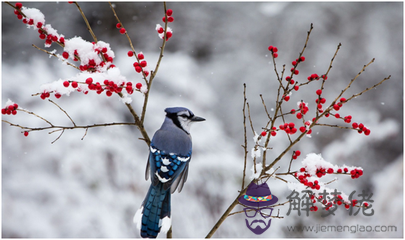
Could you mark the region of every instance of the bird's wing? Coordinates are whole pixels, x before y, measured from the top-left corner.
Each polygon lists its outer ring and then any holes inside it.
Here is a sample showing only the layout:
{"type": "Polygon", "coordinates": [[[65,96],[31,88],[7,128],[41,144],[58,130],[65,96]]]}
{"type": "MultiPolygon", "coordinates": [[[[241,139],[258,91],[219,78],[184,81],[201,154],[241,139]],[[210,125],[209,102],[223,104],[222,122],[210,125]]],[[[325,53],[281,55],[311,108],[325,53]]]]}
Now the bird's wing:
{"type": "Polygon", "coordinates": [[[174,153],[167,153],[156,148],[151,145],[150,152],[149,162],[151,173],[153,176],[152,180],[152,184],[155,185],[159,182],[163,183],[165,191],[173,186],[175,190],[187,172],[189,162],[191,158],[191,153],[185,156],[178,155],[174,153]]]}

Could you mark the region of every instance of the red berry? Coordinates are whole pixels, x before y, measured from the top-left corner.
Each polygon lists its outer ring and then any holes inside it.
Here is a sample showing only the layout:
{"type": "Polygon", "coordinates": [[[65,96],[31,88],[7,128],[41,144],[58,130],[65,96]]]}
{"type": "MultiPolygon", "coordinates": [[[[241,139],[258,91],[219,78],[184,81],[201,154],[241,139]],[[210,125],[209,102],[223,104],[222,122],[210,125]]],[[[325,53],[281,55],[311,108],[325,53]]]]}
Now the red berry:
{"type": "Polygon", "coordinates": [[[69,53],[65,51],[65,52],[62,53],[63,58],[68,59],[69,57],[69,53]]]}
{"type": "Polygon", "coordinates": [[[302,132],[305,132],[306,131],[306,127],[304,126],[302,126],[298,129],[302,132]]]}
{"type": "Polygon", "coordinates": [[[121,24],[119,23],[117,23],[116,26],[116,28],[119,28],[117,29],[121,28],[121,24]]]}
{"type": "Polygon", "coordinates": [[[58,100],[61,96],[61,94],[59,93],[55,93],[55,96],[58,100]]]}
{"type": "Polygon", "coordinates": [[[273,51],[273,46],[271,44],[268,48],[269,51],[273,51]]]}
{"type": "Polygon", "coordinates": [[[301,62],[305,61],[305,57],[303,56],[301,56],[300,59],[300,61],[303,61],[301,62]]]}
{"type": "Polygon", "coordinates": [[[126,33],[126,29],[125,28],[121,28],[120,31],[121,34],[125,34],[126,33]]]}
{"type": "Polygon", "coordinates": [[[342,98],[341,97],[340,102],[345,102],[346,100],[346,98],[342,98]]]}
{"type": "Polygon", "coordinates": [[[337,171],[337,173],[342,173],[342,169],[339,168],[337,171]]]}
{"type": "Polygon", "coordinates": [[[330,174],[334,172],[335,171],[331,168],[330,168],[326,171],[330,174]]]}
{"type": "Polygon", "coordinates": [[[142,69],[140,66],[135,66],[135,71],[139,73],[143,70],[142,69]]]}
{"type": "Polygon", "coordinates": [[[340,114],[336,113],[335,116],[335,118],[340,118],[340,114]]]}
{"type": "Polygon", "coordinates": [[[144,59],[144,54],[143,53],[139,53],[138,56],[139,61],[140,60],[144,59]]]}
{"type": "Polygon", "coordinates": [[[299,90],[299,86],[297,85],[295,85],[294,88],[295,91],[298,91],[299,90]]]}
{"type": "Polygon", "coordinates": [[[29,132],[27,131],[26,132],[25,130],[24,135],[26,138],[29,134],[29,132]]]}
{"type": "Polygon", "coordinates": [[[160,34],[164,32],[164,29],[162,27],[158,29],[157,32],[160,34]]]}
{"type": "Polygon", "coordinates": [[[15,4],[15,6],[18,10],[19,9],[22,7],[22,3],[18,2],[15,4]]]}
{"type": "Polygon", "coordinates": [[[284,100],[287,101],[289,101],[290,97],[289,95],[285,96],[284,95],[284,100]]]}
{"type": "Polygon", "coordinates": [[[166,35],[167,39],[172,37],[172,32],[167,32],[166,35]]]}
{"type": "Polygon", "coordinates": [[[300,156],[301,154],[302,153],[298,150],[296,150],[295,153],[296,156],[300,156]]]}
{"type": "Polygon", "coordinates": [[[112,92],[110,91],[106,91],[106,94],[109,98],[112,94],[112,92]]]}
{"type": "Polygon", "coordinates": [[[274,53],[278,52],[278,48],[277,47],[273,47],[273,51],[274,53]]]}
{"type": "Polygon", "coordinates": [[[294,66],[298,63],[295,61],[293,61],[292,64],[294,66]]]}
{"type": "Polygon", "coordinates": [[[295,75],[298,75],[299,74],[299,70],[295,69],[294,72],[295,75]]]}
{"type": "Polygon", "coordinates": [[[174,20],[174,18],[170,16],[167,18],[168,22],[173,22],[174,20]]]}
{"type": "Polygon", "coordinates": [[[358,127],[360,128],[358,129],[363,129],[364,128],[364,124],[360,123],[358,127]]]}
{"type": "Polygon", "coordinates": [[[367,130],[364,130],[364,134],[367,136],[370,135],[371,131],[369,129],[365,129],[367,130]]]}
{"type": "Polygon", "coordinates": [[[348,172],[348,168],[344,168],[344,172],[347,173],[348,172]]]}
{"type": "Polygon", "coordinates": [[[16,115],[17,113],[17,111],[16,110],[12,110],[12,115],[16,115]]]}
{"type": "Polygon", "coordinates": [[[65,87],[69,87],[70,83],[68,81],[64,81],[63,84],[65,87]]]}
{"type": "Polygon", "coordinates": [[[171,16],[173,14],[173,10],[172,9],[168,9],[166,12],[167,17],[168,16],[171,16]]]}
{"type": "Polygon", "coordinates": [[[334,104],[333,107],[337,112],[340,108],[341,107],[337,104],[334,104]]]}
{"type": "Polygon", "coordinates": [[[90,84],[89,85],[93,82],[93,79],[91,78],[87,78],[86,80],[86,84],[90,84]]]}
{"type": "Polygon", "coordinates": [[[133,51],[128,51],[127,55],[130,57],[132,57],[134,55],[133,51]]]}
{"type": "Polygon", "coordinates": [[[316,92],[317,95],[321,95],[322,94],[322,90],[320,89],[319,88],[316,92]]]}
{"type": "Polygon", "coordinates": [[[146,78],[149,74],[149,71],[145,70],[143,71],[145,75],[146,78]]]}
{"type": "Polygon", "coordinates": [[[137,83],[135,87],[138,89],[140,89],[142,87],[142,83],[137,83]]]}
{"type": "Polygon", "coordinates": [[[300,112],[299,111],[296,115],[297,119],[301,119],[302,117],[302,113],[300,112]]]}
{"type": "Polygon", "coordinates": [[[276,136],[277,132],[275,131],[271,131],[271,135],[274,136],[276,136]]]}
{"type": "Polygon", "coordinates": [[[300,172],[305,172],[305,168],[303,166],[300,170],[300,172]]]}
{"type": "Polygon", "coordinates": [[[264,131],[262,131],[261,134],[261,136],[264,136],[262,137],[266,136],[267,133],[264,131]]]}
{"type": "Polygon", "coordinates": [[[273,57],[276,58],[278,57],[278,53],[273,53],[273,57]]]}
{"type": "Polygon", "coordinates": [[[78,83],[74,81],[73,80],[72,85],[73,88],[77,88],[78,87],[78,83]]]}
{"type": "Polygon", "coordinates": [[[145,60],[140,62],[140,66],[144,68],[145,67],[147,66],[147,62],[145,60]]]}

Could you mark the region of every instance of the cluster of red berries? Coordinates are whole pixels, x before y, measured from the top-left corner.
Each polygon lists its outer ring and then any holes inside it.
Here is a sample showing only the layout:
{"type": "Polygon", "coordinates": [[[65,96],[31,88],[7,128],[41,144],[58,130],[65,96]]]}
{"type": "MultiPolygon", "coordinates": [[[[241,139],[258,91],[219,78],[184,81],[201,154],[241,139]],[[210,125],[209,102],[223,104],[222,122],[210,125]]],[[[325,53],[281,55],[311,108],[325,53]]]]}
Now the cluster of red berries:
{"type": "Polygon", "coordinates": [[[4,115],[9,115],[13,114],[11,115],[16,115],[17,113],[18,104],[14,103],[14,104],[4,107],[6,108],[1,109],[1,113],[4,115]]]}
{"type": "MultiPolygon", "coordinates": [[[[167,17],[167,21],[169,22],[173,22],[174,20],[173,16],[172,18],[173,11],[172,9],[168,9],[166,12],[167,17]]],[[[161,19],[163,20],[161,21],[166,22],[166,16],[161,19]]]]}
{"type": "Polygon", "coordinates": [[[298,113],[297,110],[293,109],[290,111],[292,114],[296,113],[296,115],[297,119],[301,119],[303,116],[304,115],[309,111],[309,109],[306,103],[305,102],[301,102],[300,104],[299,102],[298,109],[298,113]]]}
{"type": "Polygon", "coordinates": [[[334,110],[339,111],[342,106],[345,101],[346,103],[346,99],[345,98],[341,98],[339,102],[334,104],[333,107],[334,110]]]}
{"type": "MultiPolygon", "coordinates": [[[[87,64],[80,65],[79,68],[82,71],[90,71],[92,72],[96,71],[98,67],[103,67],[107,64],[105,63],[108,62],[112,63],[113,61],[113,57],[112,57],[107,54],[108,50],[106,47],[100,48],[102,47],[98,47],[93,50],[98,54],[102,54],[106,61],[107,62],[101,61],[98,65],[94,59],[90,59],[87,64]]],[[[79,61],[80,57],[76,49],[73,54],[73,60],[75,61],[79,61]]],[[[65,51],[65,52],[62,53],[62,57],[66,59],[70,58],[69,57],[69,53],[65,51]]],[[[116,66],[112,64],[111,63],[110,68],[114,67],[116,66]]],[[[97,43],[93,42],[92,42],[94,46],[97,43]]]]}
{"type": "Polygon", "coordinates": [[[292,122],[289,123],[281,124],[279,127],[280,130],[284,130],[286,133],[291,135],[296,133],[297,132],[297,128],[295,128],[295,124],[292,122]]]}
{"type": "Polygon", "coordinates": [[[276,52],[278,52],[278,48],[271,45],[268,47],[268,50],[272,52],[273,57],[276,58],[278,57],[278,53],[276,52]]]}
{"type": "Polygon", "coordinates": [[[293,156],[292,157],[294,160],[298,158],[297,157],[301,155],[301,151],[299,150],[297,150],[293,152],[293,156]]]}
{"type": "Polygon", "coordinates": [[[292,64],[295,68],[300,62],[304,62],[305,61],[305,57],[304,56],[300,56],[302,57],[298,58],[294,61],[292,61],[292,64]]]}
{"type": "MultiPolygon", "coordinates": [[[[17,15],[17,16],[19,20],[23,19],[23,17],[20,12],[22,7],[22,3],[18,2],[15,4],[15,8],[17,9],[14,10],[14,14],[17,15]]],[[[33,24],[32,22],[31,26],[33,24]]]]}
{"type": "MultiPolygon", "coordinates": [[[[58,42],[62,44],[64,44],[65,40],[64,37],[59,37],[55,35],[49,34],[47,33],[45,29],[42,28],[44,24],[43,22],[37,22],[35,26],[38,28],[39,38],[43,40],[45,40],[45,44],[47,45],[51,45],[54,42],[58,42]]],[[[14,12],[17,16],[18,19],[22,20],[23,23],[31,26],[34,25],[34,19],[32,19],[24,18],[22,14],[21,16],[20,10],[21,12],[22,5],[21,3],[17,3],[15,4],[16,10],[15,8],[14,12]]]]}
{"type": "Polygon", "coordinates": [[[325,80],[327,80],[327,75],[323,74],[320,78],[319,75],[315,73],[307,77],[308,81],[316,80],[320,80],[318,79],[323,78],[325,80]]]}
{"type": "MultiPolygon", "coordinates": [[[[141,52],[142,53],[138,53],[137,58],[138,61],[134,62],[133,66],[134,66],[136,72],[139,73],[143,72],[146,78],[149,74],[149,71],[145,70],[147,69],[143,69],[147,66],[147,61],[143,59],[145,58],[143,53],[141,52]]],[[[132,51],[128,51],[127,55],[130,57],[134,56],[134,52],[132,51]]]]}
{"type": "MultiPolygon", "coordinates": [[[[167,41],[171,38],[173,34],[171,29],[168,26],[166,33],[164,34],[165,31],[163,27],[159,24],[156,25],[156,30],[158,33],[160,38],[166,37],[165,38],[166,42],[167,41]]],[[[167,17],[167,22],[173,22],[174,20],[173,16],[172,18],[173,11],[172,9],[168,9],[166,12],[166,14],[162,19],[162,21],[166,23],[166,19],[167,17]]]]}
{"type": "Polygon", "coordinates": [[[357,124],[359,123],[354,122],[352,125],[352,126],[354,129],[358,129],[358,131],[360,134],[363,133],[368,136],[368,134],[369,136],[371,132],[370,129],[366,128],[363,123],[357,124]]]}
{"type": "Polygon", "coordinates": [[[306,121],[304,124],[306,125],[304,126],[302,126],[299,128],[300,132],[304,133],[306,130],[308,135],[309,135],[312,133],[312,129],[307,129],[311,124],[311,122],[310,121],[306,121]]]}
{"type": "Polygon", "coordinates": [[[126,33],[126,29],[122,27],[121,23],[117,23],[116,26],[117,29],[119,29],[119,31],[121,34],[125,34],[126,33]]]}
{"type": "MultiPolygon", "coordinates": [[[[276,136],[277,134],[276,130],[278,129],[276,127],[272,127],[272,131],[271,129],[270,133],[272,136],[276,136]]],[[[261,135],[264,137],[268,134],[267,133],[266,131],[262,131],[261,135]]]]}
{"type": "Polygon", "coordinates": [[[363,175],[363,171],[360,169],[354,169],[350,171],[351,177],[353,179],[359,178],[359,177],[363,175]]]}
{"type": "MultiPolygon", "coordinates": [[[[317,105],[317,107],[319,112],[323,112],[322,104],[325,104],[326,103],[326,99],[324,98],[318,97],[315,101],[317,105]]],[[[326,116],[326,117],[330,116],[328,114],[324,114],[329,116],[326,116]]]]}
{"type": "Polygon", "coordinates": [[[319,190],[320,188],[319,182],[316,180],[312,182],[307,180],[307,178],[311,176],[309,173],[305,172],[306,171],[305,168],[301,168],[300,170],[301,174],[295,173],[295,176],[300,182],[302,184],[313,189],[319,190]]]}

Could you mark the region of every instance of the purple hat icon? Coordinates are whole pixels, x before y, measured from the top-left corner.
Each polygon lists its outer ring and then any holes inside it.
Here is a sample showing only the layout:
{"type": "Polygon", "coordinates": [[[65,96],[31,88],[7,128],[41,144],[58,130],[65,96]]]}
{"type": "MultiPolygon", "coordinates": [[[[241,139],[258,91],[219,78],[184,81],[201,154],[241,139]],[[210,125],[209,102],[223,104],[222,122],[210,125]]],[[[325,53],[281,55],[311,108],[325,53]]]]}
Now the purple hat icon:
{"type": "Polygon", "coordinates": [[[245,195],[241,196],[238,200],[241,204],[253,207],[257,207],[258,208],[268,206],[275,204],[278,200],[278,198],[274,195],[272,195],[267,183],[263,183],[259,185],[258,185],[253,182],[248,186],[248,188],[245,195]]]}

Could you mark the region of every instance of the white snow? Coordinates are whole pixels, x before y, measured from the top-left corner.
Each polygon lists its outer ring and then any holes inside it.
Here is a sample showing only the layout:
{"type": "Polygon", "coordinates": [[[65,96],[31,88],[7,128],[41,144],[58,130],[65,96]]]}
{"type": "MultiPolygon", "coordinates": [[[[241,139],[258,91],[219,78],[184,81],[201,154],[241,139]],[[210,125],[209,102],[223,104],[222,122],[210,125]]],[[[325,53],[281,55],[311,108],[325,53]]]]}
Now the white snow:
{"type": "Polygon", "coordinates": [[[143,211],[143,206],[140,207],[142,208],[139,208],[133,218],[133,222],[134,222],[138,230],[142,229],[141,228],[142,221],[143,211]]]}
{"type": "Polygon", "coordinates": [[[159,225],[160,227],[161,225],[160,234],[164,234],[168,232],[171,226],[171,218],[170,218],[166,216],[162,219],[160,219],[159,225]]]}
{"type": "MultiPolygon", "coordinates": [[[[45,22],[45,17],[43,13],[39,10],[34,8],[28,8],[24,6],[21,9],[21,11],[25,14],[27,19],[33,19],[34,23],[32,26],[35,28],[33,29],[37,29],[37,23],[40,22],[44,24],[45,22]]],[[[27,26],[31,26],[29,25],[27,24],[27,26]]]]}

